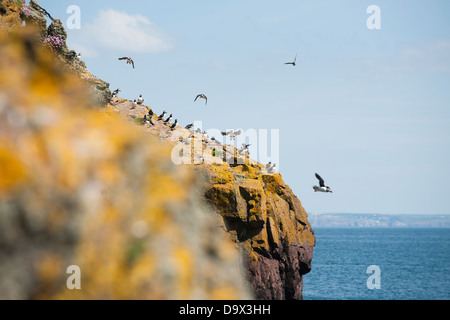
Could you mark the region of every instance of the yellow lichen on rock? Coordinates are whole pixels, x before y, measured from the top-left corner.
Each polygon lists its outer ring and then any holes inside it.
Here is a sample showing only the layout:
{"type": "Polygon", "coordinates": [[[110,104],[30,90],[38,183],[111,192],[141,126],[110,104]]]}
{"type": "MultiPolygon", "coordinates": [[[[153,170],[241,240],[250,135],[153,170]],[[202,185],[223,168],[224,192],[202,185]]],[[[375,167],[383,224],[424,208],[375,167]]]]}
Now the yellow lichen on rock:
{"type": "Polygon", "coordinates": [[[235,160],[234,164],[218,166],[214,165],[203,166],[200,170],[207,181],[205,188],[205,197],[210,200],[224,220],[224,226],[233,241],[240,245],[247,261],[248,276],[258,299],[301,299],[302,275],[310,271],[311,265],[312,253],[315,243],[315,238],[310,224],[307,219],[307,214],[298,199],[284,182],[280,174],[267,174],[266,169],[262,165],[249,160],[245,163],[240,164],[235,160]],[[290,270],[285,275],[281,270],[290,270]],[[264,280],[269,275],[271,281],[264,280]],[[273,282],[279,282],[275,287],[273,282]],[[282,277],[289,277],[289,281],[282,277]]]}
{"type": "MultiPolygon", "coordinates": [[[[12,189],[25,179],[26,175],[25,169],[20,159],[18,159],[15,152],[9,151],[14,148],[11,146],[7,149],[0,147],[0,196],[5,192],[12,189]]],[[[5,145],[6,143],[0,142],[0,145],[5,145]]]]}
{"type": "Polygon", "coordinates": [[[238,252],[224,235],[216,216],[207,211],[195,190],[199,182],[195,172],[190,167],[174,165],[170,160],[171,146],[160,143],[158,138],[143,133],[140,128],[122,118],[108,106],[101,113],[93,107],[84,83],[78,76],[65,70],[51,52],[38,43],[28,28],[8,33],[0,32],[0,156],[0,299],[239,299],[251,297],[241,277],[238,252]],[[81,290],[67,288],[68,266],[77,265],[81,271],[81,290]]]}

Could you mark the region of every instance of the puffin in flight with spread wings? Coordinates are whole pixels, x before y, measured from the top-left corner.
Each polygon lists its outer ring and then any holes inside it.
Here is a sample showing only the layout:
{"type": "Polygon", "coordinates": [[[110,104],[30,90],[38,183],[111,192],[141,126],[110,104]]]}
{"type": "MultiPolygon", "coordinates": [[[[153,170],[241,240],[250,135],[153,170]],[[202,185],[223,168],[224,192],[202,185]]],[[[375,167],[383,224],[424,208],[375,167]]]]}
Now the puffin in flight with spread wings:
{"type": "Polygon", "coordinates": [[[329,188],[331,187],[325,186],[324,180],[316,173],[315,174],[316,177],[319,181],[319,187],[317,186],[313,186],[315,192],[321,192],[330,193],[334,192],[329,188]]]}
{"type": "Polygon", "coordinates": [[[126,60],[127,64],[131,64],[134,70],[135,67],[134,62],[130,57],[121,57],[123,58],[119,58],[119,60],[126,60]]]}
{"type": "Polygon", "coordinates": [[[208,98],[207,99],[206,95],[202,94],[198,94],[200,95],[197,95],[194,101],[194,102],[198,101],[196,100],[200,98],[202,99],[205,99],[205,103],[207,106],[207,102],[208,98]]]}
{"type": "Polygon", "coordinates": [[[289,62],[285,63],[286,65],[290,64],[295,67],[296,65],[297,53],[296,55],[293,62],[289,62]]]}

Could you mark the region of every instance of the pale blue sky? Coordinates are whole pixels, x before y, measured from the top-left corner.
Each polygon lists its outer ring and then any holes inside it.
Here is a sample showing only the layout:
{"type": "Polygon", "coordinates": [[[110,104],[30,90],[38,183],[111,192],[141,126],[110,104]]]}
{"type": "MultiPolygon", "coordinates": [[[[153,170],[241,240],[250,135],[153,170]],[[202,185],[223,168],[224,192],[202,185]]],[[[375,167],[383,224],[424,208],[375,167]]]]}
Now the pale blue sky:
{"type": "Polygon", "coordinates": [[[198,120],[203,120],[203,129],[280,129],[280,172],[308,212],[399,213],[450,214],[450,169],[450,38],[450,1],[364,1],[360,0],[278,1],[244,0],[210,1],[157,0],[153,1],[72,0],[68,1],[40,0],[40,4],[54,16],[66,21],[68,5],[76,4],[81,8],[81,30],[69,30],[69,46],[80,51],[90,71],[110,83],[112,89],[122,88],[121,97],[135,99],[141,92],[149,105],[159,112],[165,109],[181,121],[182,125],[198,120]],[[373,3],[381,8],[381,30],[368,30],[366,8],[373,3]],[[333,194],[313,193],[312,185],[317,183],[314,172],[319,172],[333,190],[333,194]],[[121,56],[131,56],[136,61],[136,71],[116,59],[121,56]],[[197,93],[204,93],[209,97],[208,105],[192,102],[197,93]],[[296,68],[282,64],[292,60],[298,52],[296,68]]]}

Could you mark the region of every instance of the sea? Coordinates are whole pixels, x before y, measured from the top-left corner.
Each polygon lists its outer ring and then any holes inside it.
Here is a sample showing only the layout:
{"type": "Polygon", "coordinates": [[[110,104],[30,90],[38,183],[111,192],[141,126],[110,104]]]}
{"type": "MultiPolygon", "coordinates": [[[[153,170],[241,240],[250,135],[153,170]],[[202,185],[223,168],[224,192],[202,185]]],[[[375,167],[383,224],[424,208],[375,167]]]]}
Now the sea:
{"type": "Polygon", "coordinates": [[[312,270],[303,277],[303,300],[450,300],[450,228],[319,228],[315,229],[316,245],[313,253],[312,270]]]}

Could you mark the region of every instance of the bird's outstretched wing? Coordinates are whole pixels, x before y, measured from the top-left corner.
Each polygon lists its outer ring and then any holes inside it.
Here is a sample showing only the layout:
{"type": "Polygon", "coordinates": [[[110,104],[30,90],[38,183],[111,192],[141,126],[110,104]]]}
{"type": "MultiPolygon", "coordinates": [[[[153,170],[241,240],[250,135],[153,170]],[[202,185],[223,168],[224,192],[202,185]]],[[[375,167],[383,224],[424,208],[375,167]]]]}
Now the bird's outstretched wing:
{"type": "Polygon", "coordinates": [[[119,60],[126,60],[129,58],[127,57],[123,57],[121,58],[117,59],[119,60]]]}
{"type": "Polygon", "coordinates": [[[316,172],[315,175],[316,177],[319,181],[320,187],[325,187],[324,181],[316,172]]]}
{"type": "Polygon", "coordinates": [[[194,101],[195,102],[196,102],[198,98],[205,99],[205,104],[207,104],[207,98],[204,94],[200,94],[198,95],[197,95],[194,101]]]}
{"type": "Polygon", "coordinates": [[[296,63],[297,55],[297,53],[294,59],[294,63],[296,63]]]}
{"type": "Polygon", "coordinates": [[[224,136],[226,136],[230,133],[228,132],[221,132],[221,134],[224,136]]]}
{"type": "Polygon", "coordinates": [[[237,135],[241,135],[241,130],[237,131],[235,131],[234,134],[237,135]]]}
{"type": "Polygon", "coordinates": [[[133,60],[131,58],[130,60],[133,67],[133,69],[135,69],[135,65],[133,60]]]}

